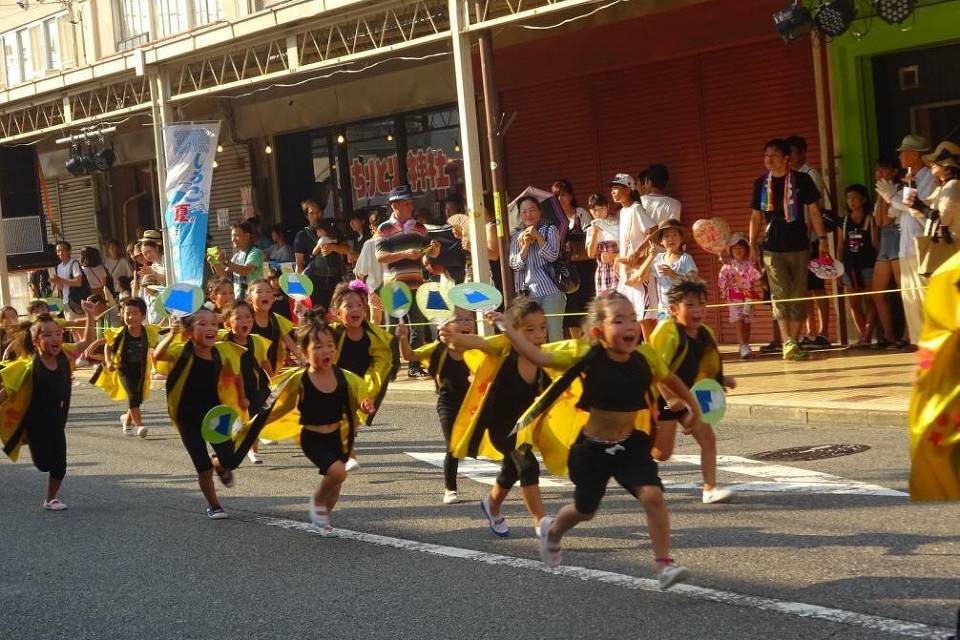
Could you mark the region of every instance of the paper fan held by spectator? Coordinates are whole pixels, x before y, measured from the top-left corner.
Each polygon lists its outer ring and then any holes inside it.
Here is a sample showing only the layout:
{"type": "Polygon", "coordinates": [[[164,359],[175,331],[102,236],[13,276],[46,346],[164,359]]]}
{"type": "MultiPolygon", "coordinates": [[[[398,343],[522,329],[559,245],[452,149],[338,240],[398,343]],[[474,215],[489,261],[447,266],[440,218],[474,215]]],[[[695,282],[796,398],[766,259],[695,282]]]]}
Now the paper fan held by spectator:
{"type": "Polygon", "coordinates": [[[701,248],[710,253],[720,255],[728,246],[731,235],[730,227],[723,218],[715,217],[710,219],[701,219],[696,221],[692,227],[692,231],[694,239],[701,248]]]}
{"type": "Polygon", "coordinates": [[[910,492],[912,500],[960,500],[960,310],[960,253],[956,253],[930,277],[924,310],[924,324],[918,342],[919,371],[914,385],[908,417],[911,457],[910,492]]]}
{"type": "Polygon", "coordinates": [[[808,270],[817,277],[824,280],[832,280],[842,277],[845,271],[843,263],[831,257],[825,256],[824,257],[813,259],[808,264],[808,270]]]}

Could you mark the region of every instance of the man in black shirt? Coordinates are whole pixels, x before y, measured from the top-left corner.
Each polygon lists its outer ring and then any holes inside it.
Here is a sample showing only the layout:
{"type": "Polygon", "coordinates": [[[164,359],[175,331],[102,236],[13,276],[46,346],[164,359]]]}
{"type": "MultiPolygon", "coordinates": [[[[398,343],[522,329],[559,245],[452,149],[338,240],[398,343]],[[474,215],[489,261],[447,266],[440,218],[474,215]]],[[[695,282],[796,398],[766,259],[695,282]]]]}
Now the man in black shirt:
{"type": "Polygon", "coordinates": [[[752,259],[758,263],[762,248],[762,262],[769,281],[775,316],[785,340],[783,347],[783,359],[788,360],[801,359],[807,355],[799,349],[798,338],[807,313],[803,302],[777,302],[781,300],[804,297],[807,287],[807,264],[810,258],[807,224],[804,215],[805,206],[811,224],[818,235],[821,255],[828,255],[828,244],[820,209],[817,204],[821,194],[808,175],[792,170],[789,165],[790,147],[784,139],[773,139],[764,146],[764,164],[768,172],[754,182],[751,206],[750,241],[752,259]]]}

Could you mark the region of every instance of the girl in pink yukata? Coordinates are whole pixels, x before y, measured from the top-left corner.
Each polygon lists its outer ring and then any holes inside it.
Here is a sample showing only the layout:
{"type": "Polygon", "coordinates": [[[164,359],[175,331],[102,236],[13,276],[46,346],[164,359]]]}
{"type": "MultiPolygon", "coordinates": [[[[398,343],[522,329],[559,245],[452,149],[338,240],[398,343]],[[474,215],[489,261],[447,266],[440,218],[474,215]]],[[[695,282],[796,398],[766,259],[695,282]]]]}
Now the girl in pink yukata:
{"type": "Polygon", "coordinates": [[[750,259],[749,243],[743,233],[734,233],[730,240],[730,258],[720,258],[724,263],[719,273],[718,280],[721,302],[732,304],[729,308],[729,322],[734,325],[740,346],[739,351],[741,360],[752,358],[750,343],[751,322],[754,305],[747,303],[760,298],[756,286],[762,275],[750,259]]]}

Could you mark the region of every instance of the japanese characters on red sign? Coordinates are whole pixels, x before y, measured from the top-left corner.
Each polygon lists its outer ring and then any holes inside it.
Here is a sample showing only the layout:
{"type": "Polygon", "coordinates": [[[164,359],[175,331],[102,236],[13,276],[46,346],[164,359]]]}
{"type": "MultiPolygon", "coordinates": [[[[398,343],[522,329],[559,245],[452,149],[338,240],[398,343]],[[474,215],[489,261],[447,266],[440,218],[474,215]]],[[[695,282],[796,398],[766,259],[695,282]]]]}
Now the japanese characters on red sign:
{"type": "MultiPolygon", "coordinates": [[[[355,199],[362,200],[388,195],[391,189],[401,184],[397,153],[384,158],[371,158],[362,162],[355,157],[350,164],[350,173],[355,199]]],[[[412,190],[418,192],[449,189],[453,183],[447,172],[448,157],[442,149],[422,148],[407,152],[406,160],[408,180],[412,190]]]]}

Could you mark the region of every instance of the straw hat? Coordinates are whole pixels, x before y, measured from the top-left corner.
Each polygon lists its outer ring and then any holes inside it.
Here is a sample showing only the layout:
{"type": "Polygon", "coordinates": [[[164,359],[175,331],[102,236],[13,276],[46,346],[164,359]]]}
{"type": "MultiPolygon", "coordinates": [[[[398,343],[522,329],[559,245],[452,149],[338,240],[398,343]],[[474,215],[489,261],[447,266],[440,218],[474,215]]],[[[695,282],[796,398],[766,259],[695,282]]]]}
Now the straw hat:
{"type": "Polygon", "coordinates": [[[925,137],[915,134],[909,134],[904,137],[900,145],[897,149],[898,152],[905,151],[923,152],[928,151],[930,147],[925,137]]]}
{"type": "Polygon", "coordinates": [[[960,168],[960,146],[952,142],[944,141],[937,145],[936,149],[930,154],[924,155],[922,159],[927,164],[936,164],[947,167],[960,168]]]}
{"type": "Polygon", "coordinates": [[[163,236],[161,232],[156,230],[145,230],[142,235],[138,242],[142,243],[145,242],[150,242],[158,244],[162,244],[163,240],[163,236]]]}
{"type": "Polygon", "coordinates": [[[651,236],[651,240],[655,243],[659,244],[664,232],[670,229],[674,229],[681,233],[682,238],[681,243],[686,244],[690,242],[692,237],[689,229],[678,220],[670,219],[660,224],[651,236]]]}

